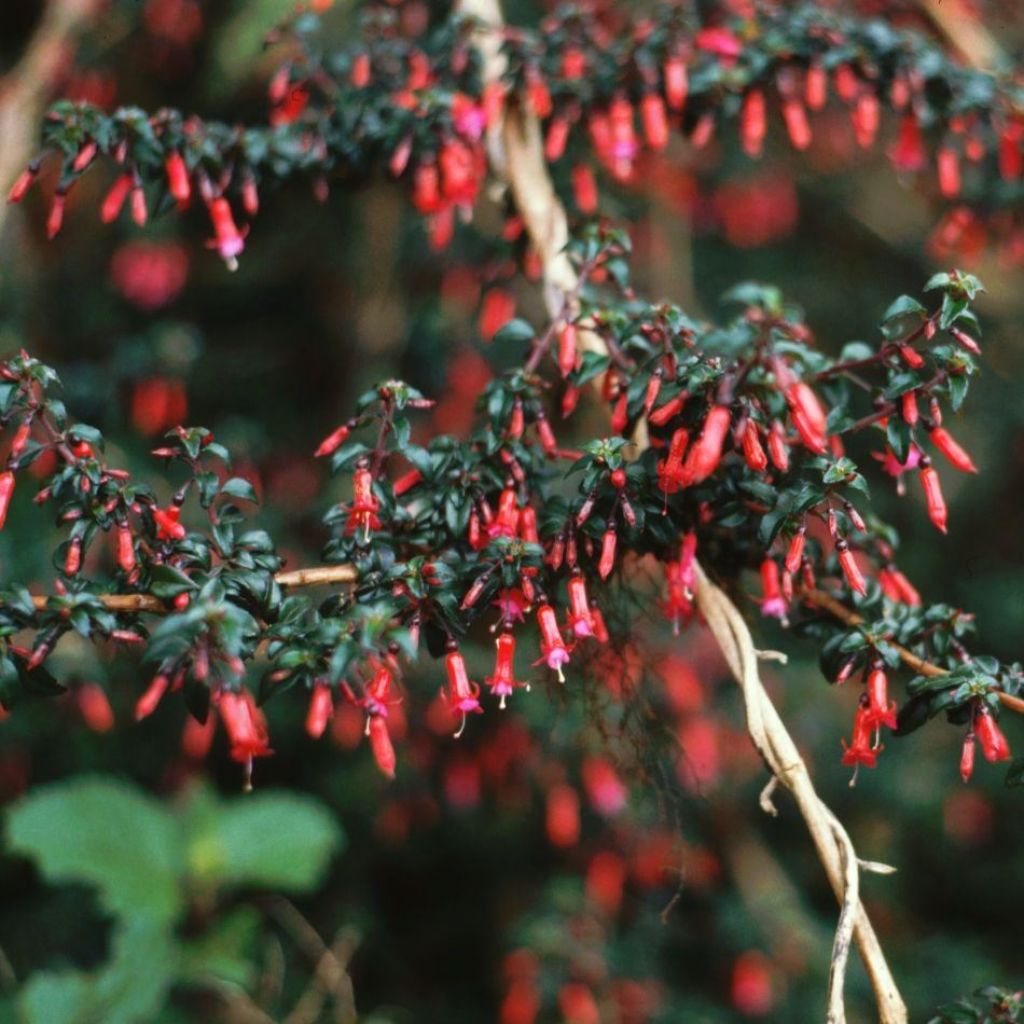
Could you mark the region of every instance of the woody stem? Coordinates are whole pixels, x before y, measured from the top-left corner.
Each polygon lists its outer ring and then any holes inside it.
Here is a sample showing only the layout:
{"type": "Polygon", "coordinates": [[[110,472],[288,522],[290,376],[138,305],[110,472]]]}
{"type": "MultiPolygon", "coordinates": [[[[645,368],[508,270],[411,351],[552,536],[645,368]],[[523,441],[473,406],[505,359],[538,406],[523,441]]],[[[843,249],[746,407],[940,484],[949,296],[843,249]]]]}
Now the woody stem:
{"type": "MultiPolygon", "coordinates": [[[[844,863],[844,852],[852,849],[843,829],[816,793],[806,767],[759,677],[756,653],[746,624],[730,599],[709,580],[697,564],[697,602],[745,697],[748,733],[774,776],[793,793],[840,906],[854,905],[854,913],[843,912],[829,985],[829,1021],[838,1024],[844,1020],[842,991],[848,921],[852,916],[854,936],[872,982],[882,1024],[906,1024],[907,1012],[872,927],[853,887],[847,884],[850,871],[857,872],[857,864],[844,863]]],[[[560,314],[565,295],[572,293],[579,280],[564,250],[569,238],[566,211],[554,189],[544,155],[540,124],[521,104],[511,102],[500,125],[492,128],[488,141],[492,172],[506,185],[542,265],[546,305],[552,318],[560,314]]],[[[461,10],[480,19],[477,41],[486,81],[500,82],[506,66],[500,48],[503,19],[499,0],[461,0],[461,10]]],[[[582,330],[579,341],[584,348],[608,356],[608,347],[596,332],[582,330]]],[[[644,448],[644,435],[636,436],[637,448],[644,448]]]]}

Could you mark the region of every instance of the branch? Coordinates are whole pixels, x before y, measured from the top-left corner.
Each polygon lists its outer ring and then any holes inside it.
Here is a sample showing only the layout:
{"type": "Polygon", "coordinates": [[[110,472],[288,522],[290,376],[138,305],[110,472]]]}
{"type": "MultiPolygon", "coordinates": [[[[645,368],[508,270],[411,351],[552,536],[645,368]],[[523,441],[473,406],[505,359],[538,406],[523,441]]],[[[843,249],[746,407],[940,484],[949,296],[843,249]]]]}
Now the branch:
{"type": "MultiPolygon", "coordinates": [[[[906,1024],[907,1012],[870,923],[858,898],[858,862],[847,833],[816,794],[806,767],[759,678],[756,652],[744,620],[729,598],[711,582],[697,564],[697,603],[743,692],[749,734],[773,775],[793,793],[842,910],[837,930],[829,988],[829,1024],[844,1024],[843,983],[851,928],[873,985],[882,1024],[906,1024]]],[[[493,172],[508,187],[532,243],[542,262],[546,305],[552,316],[558,316],[578,280],[564,249],[569,239],[565,209],[555,192],[544,157],[539,123],[514,100],[507,107],[503,125],[488,138],[493,172]]],[[[461,9],[483,22],[476,39],[484,61],[484,81],[499,82],[505,65],[500,50],[502,15],[498,0],[462,0],[461,9]]],[[[601,338],[591,332],[581,332],[581,343],[589,349],[606,354],[601,338]]]]}
{"type": "MultiPolygon", "coordinates": [[[[858,614],[824,591],[815,589],[804,591],[803,597],[808,603],[825,611],[850,627],[861,625],[865,620],[858,614]]],[[[935,677],[949,675],[947,670],[918,656],[908,649],[888,639],[886,642],[898,653],[901,661],[920,675],[935,677]]],[[[1000,701],[1005,707],[1024,715],[1024,699],[1002,691],[996,691],[1000,701]]]]}
{"type": "MultiPolygon", "coordinates": [[[[280,572],[273,577],[279,586],[288,589],[310,586],[355,583],[358,572],[350,565],[316,567],[280,572]]],[[[148,612],[161,615],[168,611],[167,603],[151,594],[140,593],[136,594],[106,594],[96,595],[104,607],[115,612],[148,612]]],[[[39,611],[46,608],[51,597],[44,595],[33,596],[33,604],[39,611]]]]}

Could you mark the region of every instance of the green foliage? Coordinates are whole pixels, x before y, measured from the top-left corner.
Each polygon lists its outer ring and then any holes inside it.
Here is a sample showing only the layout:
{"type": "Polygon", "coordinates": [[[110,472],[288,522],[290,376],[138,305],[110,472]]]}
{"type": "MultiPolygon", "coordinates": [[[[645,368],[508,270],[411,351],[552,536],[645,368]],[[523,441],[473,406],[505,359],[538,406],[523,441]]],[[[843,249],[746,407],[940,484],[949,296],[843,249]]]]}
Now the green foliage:
{"type": "Polygon", "coordinates": [[[268,888],[291,893],[309,893],[322,881],[330,859],[342,846],[342,831],[326,809],[311,798],[268,793],[223,800],[201,787],[191,792],[181,806],[170,809],[127,783],[99,777],[84,777],[40,788],[13,806],[7,814],[6,833],[9,851],[31,858],[47,881],[60,884],[75,882],[95,887],[102,907],[113,917],[111,956],[106,965],[92,974],[69,970],[36,972],[19,992],[19,1018],[27,1024],[131,1024],[151,1019],[174,984],[194,984],[213,977],[241,986],[250,980],[249,951],[259,922],[243,908],[218,921],[199,938],[184,940],[176,931],[192,899],[200,894],[207,903],[240,888],[268,888]]]}

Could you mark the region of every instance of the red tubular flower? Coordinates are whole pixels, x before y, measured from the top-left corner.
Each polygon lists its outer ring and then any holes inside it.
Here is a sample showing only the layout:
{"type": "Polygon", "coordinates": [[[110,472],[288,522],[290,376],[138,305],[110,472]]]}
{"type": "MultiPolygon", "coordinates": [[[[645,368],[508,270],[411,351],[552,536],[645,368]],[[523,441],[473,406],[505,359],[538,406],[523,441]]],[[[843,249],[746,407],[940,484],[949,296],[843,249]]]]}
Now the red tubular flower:
{"type": "Polygon", "coordinates": [[[141,183],[136,182],[131,191],[131,215],[133,220],[138,227],[144,227],[148,220],[148,210],[145,195],[141,183]]]}
{"type": "Polygon", "coordinates": [[[725,405],[715,405],[710,410],[705,420],[701,434],[690,450],[680,476],[680,483],[687,485],[699,483],[708,478],[716,469],[721,459],[723,446],[729,430],[731,419],[731,409],[725,405]]]}
{"type": "Polygon", "coordinates": [[[969,731],[965,736],[962,747],[959,765],[959,771],[963,782],[967,783],[973,774],[976,748],[975,735],[973,731],[969,731]]]}
{"type": "Polygon", "coordinates": [[[564,154],[569,136],[571,125],[567,117],[556,117],[551,120],[545,138],[545,159],[552,163],[560,159],[564,154]]]}
{"type": "Polygon", "coordinates": [[[136,569],[136,562],[133,533],[127,523],[118,524],[116,543],[118,564],[125,573],[130,574],[136,569]]]}
{"type": "Polygon", "coordinates": [[[537,523],[537,515],[535,510],[531,506],[527,505],[520,510],[518,524],[518,529],[519,537],[523,542],[531,544],[539,545],[540,541],[537,523]]]}
{"type": "Polygon", "coordinates": [[[920,595],[916,589],[905,575],[900,571],[894,567],[890,567],[890,574],[895,585],[900,595],[900,600],[904,603],[911,606],[920,606],[922,602],[920,595]]]}
{"type": "Polygon", "coordinates": [[[650,414],[658,397],[663,381],[663,371],[659,368],[656,372],[652,373],[648,381],[645,391],[645,397],[643,407],[643,414],[646,416],[650,414]]]}
{"type": "Polygon", "coordinates": [[[930,431],[929,435],[932,442],[944,456],[956,469],[966,473],[977,473],[978,469],[969,455],[942,426],[936,426],[930,431]]]}
{"type": "Polygon", "coordinates": [[[115,726],[115,718],[107,695],[103,688],[95,683],[85,683],[75,691],[76,703],[85,723],[90,730],[99,733],[109,732],[115,726]]]}
{"type": "Polygon", "coordinates": [[[937,172],[940,192],[944,198],[951,199],[959,196],[961,185],[959,154],[952,146],[943,146],[937,152],[937,172]]]}
{"type": "Polygon", "coordinates": [[[417,469],[411,469],[395,480],[392,486],[393,493],[396,498],[401,497],[422,481],[422,473],[417,469]]]}
{"type": "Polygon", "coordinates": [[[66,201],[66,193],[59,191],[54,194],[47,221],[46,232],[48,240],[53,240],[60,231],[63,223],[66,201]]]}
{"type": "Polygon", "coordinates": [[[762,472],[767,468],[768,459],[760,440],[758,428],[752,419],[748,418],[745,423],[742,440],[743,453],[749,467],[756,472],[762,472]]]}
{"type": "Polygon", "coordinates": [[[314,453],[314,457],[322,457],[333,454],[347,439],[352,431],[348,424],[343,424],[337,428],[321,442],[319,446],[314,453]]]}
{"type": "Polygon", "coordinates": [[[580,833],[580,811],[578,794],[574,788],[565,783],[558,783],[548,790],[546,804],[546,829],[548,837],[552,844],[559,847],[573,846],[578,842],[580,833]]]}
{"type": "Polygon", "coordinates": [[[39,168],[37,164],[30,164],[18,177],[11,188],[8,194],[8,202],[14,204],[20,203],[24,198],[38,176],[39,168]]]}
{"type": "Polygon", "coordinates": [[[538,119],[544,120],[552,113],[552,102],[548,86],[536,68],[530,68],[527,75],[527,95],[531,108],[538,119]]]}
{"type": "Polygon", "coordinates": [[[241,188],[242,206],[246,214],[251,218],[255,217],[259,211],[260,203],[258,187],[255,179],[251,173],[247,173],[243,176],[241,188]]]}
{"type": "Polygon", "coordinates": [[[32,420],[28,417],[20,423],[12,441],[9,454],[9,458],[13,460],[17,459],[23,452],[31,435],[32,420]]]}
{"type": "Polygon", "coordinates": [[[874,728],[866,701],[860,702],[855,715],[852,738],[849,747],[843,739],[842,744],[844,751],[841,763],[845,766],[857,768],[862,765],[869,768],[876,767],[878,753],[883,747],[873,747],[871,741],[874,728]]]}
{"type": "Polygon", "coordinates": [[[366,729],[368,736],[370,733],[370,720],[376,717],[387,718],[389,710],[392,675],[389,669],[382,665],[377,665],[373,678],[366,688],[363,697],[356,703],[365,710],[368,717],[366,729]]]}
{"type": "Polygon", "coordinates": [[[761,611],[762,615],[784,620],[787,612],[787,603],[781,592],[779,570],[778,565],[773,558],[767,558],[763,560],[760,571],[762,586],[761,611]]]}
{"type": "Polygon", "coordinates": [[[663,426],[675,416],[683,409],[685,402],[685,395],[679,395],[664,404],[658,408],[651,411],[648,417],[650,423],[656,426],[663,426]]]}
{"type": "Polygon", "coordinates": [[[12,471],[8,470],[0,474],[0,530],[2,530],[6,520],[15,486],[15,478],[12,471]]]}
{"type": "Polygon", "coordinates": [[[867,682],[868,712],[872,724],[876,729],[883,725],[894,730],[897,726],[896,712],[897,708],[895,701],[890,702],[888,698],[887,677],[882,667],[874,667],[869,674],[867,682]]]}
{"type": "Polygon", "coordinates": [[[518,439],[522,436],[524,428],[524,412],[522,402],[519,398],[516,398],[509,421],[508,432],[508,437],[514,440],[518,439]]]}
{"type": "Polygon", "coordinates": [[[789,405],[794,426],[806,447],[820,455],[826,450],[826,427],[827,417],[817,397],[809,385],[802,381],[795,381],[786,387],[786,398],[789,405]]]}
{"type": "Polygon", "coordinates": [[[806,527],[801,526],[790,542],[785,558],[784,567],[787,572],[794,574],[798,571],[802,560],[805,547],[806,537],[806,527]]]}
{"type": "Polygon", "coordinates": [[[864,90],[858,97],[851,113],[851,119],[853,124],[856,141],[861,148],[868,149],[873,145],[877,134],[879,123],[879,102],[875,94],[868,90],[864,90]]]}
{"type": "Polygon", "coordinates": [[[173,504],[166,509],[153,508],[152,513],[157,530],[157,539],[180,541],[186,536],[186,531],[179,521],[181,510],[180,506],[173,504]]]}
{"type": "Polygon", "coordinates": [[[898,140],[890,152],[890,157],[897,171],[910,173],[922,170],[926,163],[926,156],[919,123],[916,117],[912,112],[904,115],[901,121],[898,140]]]}
{"type": "Polygon", "coordinates": [[[678,112],[684,108],[688,94],[688,71],[686,62],[681,55],[674,55],[667,58],[663,69],[665,93],[668,107],[673,111],[678,112]]]}
{"type": "Polygon", "coordinates": [[[145,691],[137,700],[134,711],[135,720],[140,721],[153,713],[166,692],[170,684],[170,678],[163,673],[159,673],[153,679],[145,691]]]}
{"type": "Polygon", "coordinates": [[[590,612],[594,639],[601,644],[608,643],[610,638],[602,612],[595,602],[591,602],[590,612]]]}
{"type": "Polygon", "coordinates": [[[840,567],[847,582],[851,589],[862,595],[866,594],[866,584],[853,552],[845,540],[840,539],[836,545],[840,567]]]}
{"type": "Polygon", "coordinates": [[[580,212],[587,216],[594,214],[598,207],[598,188],[592,169],[588,164],[581,163],[574,166],[571,176],[573,192],[576,204],[580,212]]]}
{"type": "Polygon", "coordinates": [[[957,342],[962,347],[974,355],[981,355],[981,348],[975,339],[960,329],[954,326],[949,328],[949,333],[957,342]]]}
{"type": "Polygon", "coordinates": [[[73,576],[77,574],[81,566],[82,550],[82,539],[79,537],[73,537],[69,542],[65,558],[63,570],[65,575],[69,576],[73,576]]]}
{"type": "Polygon", "coordinates": [[[923,457],[921,461],[920,480],[925,493],[928,515],[934,525],[943,533],[947,533],[947,510],[938,473],[931,465],[927,458],[923,457]]]}
{"type": "Polygon", "coordinates": [[[352,62],[350,73],[350,80],[353,86],[358,89],[364,88],[370,83],[371,77],[371,63],[369,54],[364,52],[356,55],[352,62]]]}
{"type": "Polygon", "coordinates": [[[806,149],[810,146],[812,139],[812,134],[805,107],[798,98],[790,98],[783,102],[782,111],[788,135],[794,148],[801,151],[806,149]]]}
{"type": "Polygon", "coordinates": [[[924,358],[913,348],[909,345],[903,344],[898,346],[898,350],[901,357],[910,369],[920,369],[924,364],[924,358]]]}
{"type": "Polygon", "coordinates": [[[491,694],[500,697],[499,706],[503,710],[506,706],[506,699],[513,693],[516,688],[523,687],[529,688],[528,684],[514,680],[514,663],[515,641],[512,632],[505,629],[496,640],[496,659],[493,674],[485,679],[485,683],[489,687],[491,694]]]}
{"type": "Polygon", "coordinates": [[[453,715],[461,716],[461,723],[455,735],[459,738],[464,730],[468,713],[483,713],[479,701],[479,685],[469,680],[463,657],[457,649],[452,649],[446,657],[446,669],[448,681],[447,694],[442,689],[442,695],[453,715]]]}
{"type": "Polygon", "coordinates": [[[990,710],[983,706],[978,709],[975,717],[974,728],[985,759],[991,763],[1008,760],[1011,756],[1010,746],[990,710]]]}
{"type": "Polygon", "coordinates": [[[901,413],[902,417],[907,424],[912,426],[917,423],[919,416],[916,391],[912,390],[904,393],[901,397],[901,413]]]}
{"type": "Polygon", "coordinates": [[[396,759],[394,749],[388,732],[386,720],[378,715],[369,719],[367,725],[367,733],[374,758],[379,769],[387,777],[393,779],[395,775],[396,759]]]}
{"type": "Polygon", "coordinates": [[[541,647],[542,655],[539,661],[545,662],[549,669],[556,671],[560,682],[565,682],[562,666],[569,662],[570,656],[560,632],[555,612],[551,605],[545,603],[538,608],[537,619],[541,637],[541,647]]]}
{"type": "Polygon", "coordinates": [[[235,223],[230,205],[224,197],[215,197],[207,204],[214,229],[215,237],[212,243],[230,270],[237,269],[237,257],[244,250],[244,240],[235,223]]]}
{"type": "Polygon", "coordinates": [[[570,608],[568,619],[568,628],[577,637],[589,637],[594,635],[593,623],[586,588],[586,582],[580,574],[571,578],[568,584],[568,589],[570,608]]]}
{"type": "Polygon", "coordinates": [[[669,131],[664,99],[657,93],[652,92],[645,95],[641,101],[640,109],[645,139],[649,147],[654,150],[661,150],[667,146],[669,139],[669,131]]]}
{"type": "Polygon", "coordinates": [[[577,359],[577,330],[575,324],[567,323],[560,330],[558,340],[558,364],[562,377],[568,376],[575,367],[577,359]]]}
{"type": "Polygon", "coordinates": [[[614,526],[609,526],[603,534],[598,570],[601,580],[607,579],[614,567],[617,544],[617,533],[614,526]]]}
{"type": "Polygon", "coordinates": [[[251,773],[252,759],[259,757],[270,756],[273,752],[269,746],[266,720],[261,710],[257,707],[251,692],[244,688],[238,692],[225,690],[220,693],[218,709],[228,735],[231,758],[247,766],[247,772],[251,773]]]}
{"type": "Polygon", "coordinates": [[[741,113],[740,128],[741,142],[745,153],[752,158],[758,157],[761,153],[767,127],[766,122],[766,106],[764,93],[759,89],[752,89],[747,94],[743,102],[741,113]]]}
{"type": "Polygon", "coordinates": [[[379,509],[379,500],[372,494],[373,480],[372,475],[367,467],[358,467],[353,475],[354,495],[347,521],[346,532],[350,534],[362,530],[364,542],[368,542],[371,531],[379,529],[382,523],[376,513],[379,509]]]}
{"type": "Polygon", "coordinates": [[[669,449],[665,459],[659,461],[657,465],[657,474],[660,488],[667,494],[673,493],[678,490],[683,473],[683,458],[686,452],[689,441],[689,431],[685,428],[678,428],[674,433],[669,444],[669,449]]]}
{"type": "Polygon", "coordinates": [[[329,720],[333,713],[333,701],[330,687],[320,682],[314,684],[308,709],[305,726],[308,735],[315,739],[320,738],[323,734],[329,720]]]}
{"type": "Polygon", "coordinates": [[[768,449],[771,460],[776,469],[783,473],[789,470],[789,453],[782,426],[779,421],[773,421],[768,438],[768,449]]]}
{"type": "Polygon", "coordinates": [[[134,177],[130,174],[126,173],[121,175],[116,179],[107,193],[101,205],[100,212],[100,218],[103,223],[110,223],[117,219],[128,195],[134,184],[134,177]]]}
{"type": "Polygon", "coordinates": [[[487,527],[488,536],[492,539],[496,537],[513,537],[517,536],[520,512],[516,493],[512,488],[506,487],[500,494],[497,514],[487,527]]]}
{"type": "Polygon", "coordinates": [[[805,81],[805,101],[810,110],[821,110],[827,102],[828,82],[827,70],[819,63],[812,63],[807,70],[805,81]]]}
{"type": "Polygon", "coordinates": [[[554,433],[546,416],[541,411],[537,416],[535,422],[537,433],[541,446],[545,453],[549,458],[557,454],[557,442],[554,433]]]}

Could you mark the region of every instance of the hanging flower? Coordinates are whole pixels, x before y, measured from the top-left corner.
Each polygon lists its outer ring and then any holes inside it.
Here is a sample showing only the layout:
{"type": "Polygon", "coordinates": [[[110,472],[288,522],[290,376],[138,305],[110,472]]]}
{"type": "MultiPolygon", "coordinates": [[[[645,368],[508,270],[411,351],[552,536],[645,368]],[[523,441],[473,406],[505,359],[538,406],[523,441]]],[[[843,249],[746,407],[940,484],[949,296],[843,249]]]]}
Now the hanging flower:
{"type": "Polygon", "coordinates": [[[991,763],[1003,761],[1010,759],[1011,753],[1009,745],[990,710],[983,706],[978,709],[974,723],[974,728],[985,759],[991,763]]]}
{"type": "Polygon", "coordinates": [[[842,740],[843,752],[842,765],[857,769],[862,765],[869,768],[876,768],[878,752],[883,748],[872,746],[872,735],[874,728],[866,697],[859,703],[855,716],[851,743],[847,745],[846,740],[842,740]]]}
{"type": "Polygon", "coordinates": [[[479,702],[479,685],[469,680],[463,657],[457,648],[453,648],[446,657],[446,668],[448,681],[446,694],[442,689],[442,696],[453,715],[461,716],[461,723],[455,735],[460,737],[465,727],[467,713],[482,713],[482,708],[479,702]]]}
{"type": "Polygon", "coordinates": [[[321,737],[334,710],[331,688],[322,682],[316,682],[313,687],[305,724],[307,734],[314,739],[321,737]]]}
{"type": "Polygon", "coordinates": [[[593,637],[593,623],[586,588],[586,583],[582,575],[574,575],[568,583],[568,589],[570,608],[568,619],[568,628],[577,637],[593,637]]]}
{"type": "Polygon", "coordinates": [[[371,531],[379,529],[381,525],[378,515],[379,502],[373,493],[373,478],[369,470],[364,466],[356,469],[353,478],[354,496],[346,524],[346,534],[352,534],[361,530],[364,543],[368,542],[371,531]]]}
{"type": "Polygon", "coordinates": [[[238,691],[222,690],[219,698],[218,709],[228,735],[231,757],[246,766],[246,789],[251,788],[252,759],[272,755],[273,751],[269,746],[266,720],[261,710],[257,707],[251,692],[244,688],[238,691]]]}
{"type": "Polygon", "coordinates": [[[493,674],[485,679],[485,683],[489,687],[491,694],[500,698],[500,708],[504,709],[506,705],[506,699],[513,693],[516,688],[523,687],[529,689],[529,684],[514,680],[514,663],[515,641],[512,632],[508,630],[501,633],[496,640],[496,659],[493,674]]]}
{"type": "Polygon", "coordinates": [[[549,604],[545,603],[538,608],[537,615],[538,624],[541,635],[541,643],[542,657],[538,660],[547,664],[548,668],[556,671],[560,682],[565,682],[562,667],[569,662],[570,658],[569,652],[562,638],[554,609],[549,604]]]}
{"type": "Polygon", "coordinates": [[[780,589],[780,578],[778,565],[774,559],[767,558],[762,561],[760,572],[762,585],[761,612],[763,616],[776,618],[784,622],[787,614],[787,603],[780,589]]]}

